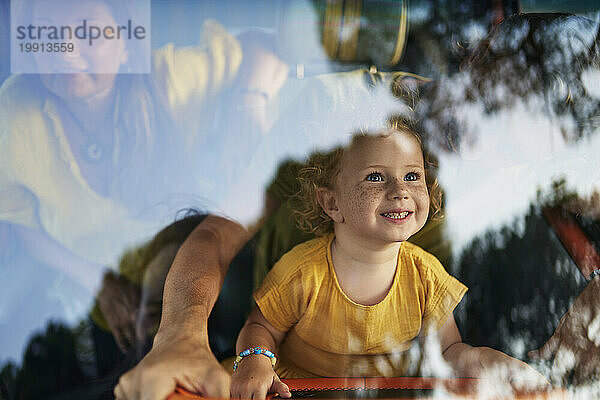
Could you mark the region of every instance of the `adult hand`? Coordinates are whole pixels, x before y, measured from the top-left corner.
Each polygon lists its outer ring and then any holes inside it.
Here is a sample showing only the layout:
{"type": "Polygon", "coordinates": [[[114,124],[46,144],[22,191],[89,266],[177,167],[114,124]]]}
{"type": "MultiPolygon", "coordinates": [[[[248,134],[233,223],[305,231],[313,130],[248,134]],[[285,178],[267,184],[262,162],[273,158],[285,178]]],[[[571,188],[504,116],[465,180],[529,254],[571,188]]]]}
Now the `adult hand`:
{"type": "Polygon", "coordinates": [[[592,280],[578,297],[570,308],[561,319],[555,332],[545,345],[539,349],[529,352],[528,356],[534,360],[553,360],[552,369],[552,377],[564,385],[568,383],[571,376],[574,384],[582,383],[594,379],[600,379],[600,277],[597,276],[592,280]]]}
{"type": "Polygon", "coordinates": [[[549,389],[551,386],[547,379],[533,368],[524,362],[509,356],[499,351],[488,348],[480,348],[481,350],[479,361],[483,368],[483,376],[489,384],[502,386],[508,384],[514,390],[518,392],[530,392],[549,389]]]}
{"type": "Polygon", "coordinates": [[[186,336],[184,337],[167,337],[159,343],[156,342],[152,349],[137,366],[122,376],[114,390],[114,394],[117,400],[131,400],[135,399],[152,400],[164,400],[179,386],[193,393],[199,393],[205,396],[225,398],[229,397],[229,391],[230,377],[216,359],[210,350],[207,338],[186,336]]]}
{"type": "Polygon", "coordinates": [[[96,297],[100,308],[108,324],[115,341],[119,348],[124,353],[136,345],[136,336],[135,329],[140,300],[139,289],[125,278],[109,271],[104,276],[101,288],[96,297]]]}
{"type": "Polygon", "coordinates": [[[550,382],[542,375],[530,366],[522,361],[496,350],[486,347],[474,347],[471,351],[477,354],[475,360],[470,367],[472,376],[484,378],[479,389],[483,391],[493,392],[498,391],[507,393],[511,390],[518,392],[535,392],[551,388],[550,382]]]}
{"type": "Polygon", "coordinates": [[[267,115],[265,106],[277,95],[287,79],[289,72],[289,68],[286,62],[279,58],[276,51],[275,36],[259,31],[251,30],[243,33],[238,37],[243,49],[243,59],[238,76],[234,93],[234,106],[232,110],[238,117],[243,116],[250,118],[251,122],[263,134],[269,130],[272,119],[267,115]]]}
{"type": "Polygon", "coordinates": [[[286,62],[280,59],[276,52],[276,36],[255,30],[250,30],[241,34],[238,38],[242,46],[243,52],[243,59],[239,74],[237,83],[240,90],[250,89],[255,90],[265,97],[264,100],[269,100],[275,97],[285,82],[289,73],[289,68],[286,62]]]}
{"type": "Polygon", "coordinates": [[[288,398],[292,396],[288,386],[282,382],[273,370],[270,360],[263,356],[256,356],[250,355],[241,361],[239,366],[233,374],[231,380],[231,398],[238,399],[253,399],[258,400],[266,398],[267,393],[277,393],[283,398],[288,398]]]}
{"type": "Polygon", "coordinates": [[[236,81],[227,100],[224,112],[220,115],[219,128],[220,135],[224,138],[223,148],[227,149],[226,156],[221,158],[219,168],[227,173],[224,181],[236,184],[240,174],[247,166],[277,118],[276,108],[269,107],[270,101],[276,98],[287,78],[290,67],[276,55],[274,36],[257,30],[249,30],[239,35],[238,39],[242,47],[243,58],[236,81]]]}

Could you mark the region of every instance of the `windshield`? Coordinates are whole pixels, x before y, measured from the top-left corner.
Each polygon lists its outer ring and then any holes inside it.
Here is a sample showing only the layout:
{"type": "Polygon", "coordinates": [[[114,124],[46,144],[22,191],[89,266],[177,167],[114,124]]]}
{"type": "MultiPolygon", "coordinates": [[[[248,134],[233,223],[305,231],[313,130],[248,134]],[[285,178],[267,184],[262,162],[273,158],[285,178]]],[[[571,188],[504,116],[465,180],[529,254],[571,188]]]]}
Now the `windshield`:
{"type": "MultiPolygon", "coordinates": [[[[40,393],[59,395],[131,368],[150,348],[159,323],[164,281],[180,244],[207,214],[225,217],[248,229],[254,238],[231,268],[215,312],[209,325],[212,351],[221,359],[235,354],[235,338],[250,306],[252,293],[281,254],[315,234],[299,230],[290,214],[298,187],[297,174],[310,155],[348,145],[356,132],[378,133],[394,119],[413,121],[423,146],[429,180],[437,179],[441,192],[440,213],[409,239],[439,259],[446,270],[470,289],[454,313],[464,342],[477,346],[490,346],[522,359],[547,341],[600,262],[600,6],[592,1],[297,0],[293,1],[84,0],[6,0],[0,6],[0,242],[0,363],[2,396],[25,394],[25,382],[39,381],[40,393]],[[174,233],[163,229],[182,219],[191,224],[174,233]],[[65,358],[63,371],[55,371],[57,358],[65,358]]],[[[549,363],[538,367],[549,374],[549,363]]]]}

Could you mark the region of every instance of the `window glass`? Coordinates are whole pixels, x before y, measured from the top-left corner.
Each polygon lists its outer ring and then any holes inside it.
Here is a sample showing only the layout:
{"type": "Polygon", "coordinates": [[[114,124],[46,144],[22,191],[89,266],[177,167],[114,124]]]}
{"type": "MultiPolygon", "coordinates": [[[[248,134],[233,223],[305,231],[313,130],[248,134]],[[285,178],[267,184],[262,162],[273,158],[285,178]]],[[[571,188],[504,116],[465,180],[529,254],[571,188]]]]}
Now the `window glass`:
{"type": "Polygon", "coordinates": [[[600,6],[593,1],[513,0],[410,0],[226,0],[154,0],[123,2],[116,0],[13,0],[0,3],[0,274],[0,397],[25,393],[24,382],[39,382],[30,389],[49,395],[60,395],[131,367],[148,350],[159,320],[163,281],[179,245],[207,213],[227,217],[257,232],[253,244],[238,259],[218,305],[226,315],[228,304],[235,304],[237,316],[214,316],[212,349],[221,358],[232,355],[235,337],[249,305],[250,293],[281,253],[306,238],[283,213],[297,187],[296,172],[309,155],[347,144],[355,132],[379,133],[393,117],[414,120],[432,166],[429,178],[437,178],[443,193],[441,218],[433,219],[411,240],[435,255],[449,272],[471,288],[455,314],[464,340],[473,345],[490,346],[522,359],[546,342],[600,260],[600,6]],[[80,38],[51,37],[52,27],[78,27],[85,21],[102,35],[95,44],[80,38]],[[15,52],[31,55],[28,74],[16,69],[15,52]],[[190,224],[174,235],[162,229],[186,217],[190,224]],[[144,30],[144,44],[124,37],[138,26],[144,30]],[[563,234],[565,224],[578,232],[578,237],[563,234]],[[9,23],[18,16],[31,23],[20,26],[9,23]],[[55,360],[64,358],[65,371],[57,372],[55,360]],[[108,37],[122,31],[123,40],[108,37]]]}

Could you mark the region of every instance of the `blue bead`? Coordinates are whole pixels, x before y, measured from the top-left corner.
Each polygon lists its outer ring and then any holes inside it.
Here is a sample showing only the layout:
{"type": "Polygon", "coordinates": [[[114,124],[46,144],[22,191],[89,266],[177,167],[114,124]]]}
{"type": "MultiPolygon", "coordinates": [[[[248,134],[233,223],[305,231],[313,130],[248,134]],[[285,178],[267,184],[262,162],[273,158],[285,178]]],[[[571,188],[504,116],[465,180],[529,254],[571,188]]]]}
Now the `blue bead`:
{"type": "Polygon", "coordinates": [[[267,350],[267,351],[264,352],[264,355],[270,358],[271,358],[275,355],[273,353],[267,350]]]}
{"type": "Polygon", "coordinates": [[[258,347],[257,346],[254,350],[254,354],[260,354],[262,353],[262,349],[258,347]]]}
{"type": "Polygon", "coordinates": [[[243,351],[240,354],[240,356],[244,357],[249,355],[250,354],[250,350],[248,349],[243,351]]]}

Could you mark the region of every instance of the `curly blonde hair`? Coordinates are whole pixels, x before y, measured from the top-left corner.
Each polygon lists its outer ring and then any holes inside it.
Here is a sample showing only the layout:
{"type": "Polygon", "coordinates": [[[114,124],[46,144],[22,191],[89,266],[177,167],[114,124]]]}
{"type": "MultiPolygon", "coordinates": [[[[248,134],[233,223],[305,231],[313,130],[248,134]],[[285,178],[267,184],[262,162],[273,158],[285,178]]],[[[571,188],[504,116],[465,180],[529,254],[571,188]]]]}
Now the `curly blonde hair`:
{"type": "Polygon", "coordinates": [[[290,203],[297,226],[305,232],[314,233],[319,236],[333,231],[333,221],[324,211],[318,202],[316,193],[319,188],[333,188],[334,183],[340,171],[341,161],[346,151],[368,137],[386,137],[395,133],[409,133],[416,139],[423,153],[426,184],[430,199],[429,219],[441,218],[443,205],[443,194],[437,179],[437,159],[430,153],[424,149],[423,142],[413,122],[397,118],[390,121],[387,129],[377,134],[371,134],[367,132],[356,133],[347,147],[338,147],[328,152],[317,152],[312,154],[298,175],[300,190],[297,194],[293,196],[290,203]]]}

